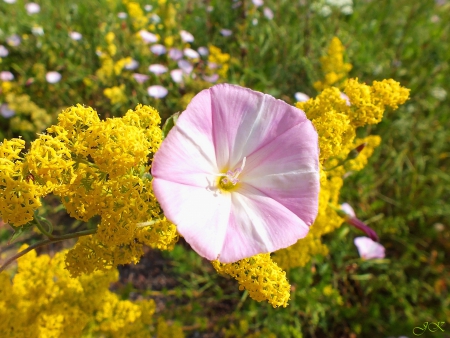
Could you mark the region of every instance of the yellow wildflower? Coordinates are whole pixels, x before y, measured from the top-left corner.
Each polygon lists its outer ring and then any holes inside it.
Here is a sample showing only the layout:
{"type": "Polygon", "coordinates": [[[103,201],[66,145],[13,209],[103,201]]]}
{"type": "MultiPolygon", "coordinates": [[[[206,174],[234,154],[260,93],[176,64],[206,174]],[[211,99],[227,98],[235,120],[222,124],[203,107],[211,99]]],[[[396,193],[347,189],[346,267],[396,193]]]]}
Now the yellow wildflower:
{"type": "Polygon", "coordinates": [[[221,263],[218,261],[213,261],[212,263],[217,272],[230,275],[236,279],[240,283],[239,290],[248,290],[251,298],[259,302],[266,300],[275,308],[279,306],[287,307],[290,296],[290,286],[286,277],[286,273],[270,258],[270,254],[259,254],[252,257],[244,259],[234,263],[221,263]]]}

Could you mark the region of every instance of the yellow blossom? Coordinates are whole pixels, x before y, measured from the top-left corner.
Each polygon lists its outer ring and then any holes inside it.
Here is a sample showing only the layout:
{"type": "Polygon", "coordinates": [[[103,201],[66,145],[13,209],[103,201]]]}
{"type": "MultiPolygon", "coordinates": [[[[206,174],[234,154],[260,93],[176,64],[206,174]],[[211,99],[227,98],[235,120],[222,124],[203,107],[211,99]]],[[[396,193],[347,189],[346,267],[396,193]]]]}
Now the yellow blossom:
{"type": "Polygon", "coordinates": [[[236,279],[240,284],[239,289],[242,290],[246,289],[249,293],[250,297],[259,302],[267,300],[274,308],[280,306],[287,307],[290,296],[290,286],[286,277],[286,273],[270,258],[270,254],[259,254],[252,257],[244,259],[234,263],[221,263],[218,261],[213,261],[212,263],[217,272],[230,275],[236,279]]]}

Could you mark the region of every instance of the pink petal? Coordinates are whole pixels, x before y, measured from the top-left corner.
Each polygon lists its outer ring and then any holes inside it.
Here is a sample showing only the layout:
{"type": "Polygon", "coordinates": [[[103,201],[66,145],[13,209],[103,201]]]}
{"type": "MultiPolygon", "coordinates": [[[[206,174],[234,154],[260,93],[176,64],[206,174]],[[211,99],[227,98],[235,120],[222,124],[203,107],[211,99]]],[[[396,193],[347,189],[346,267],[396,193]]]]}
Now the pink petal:
{"type": "Polygon", "coordinates": [[[303,221],[288,209],[271,198],[263,194],[258,190],[248,185],[244,185],[239,188],[239,192],[231,192],[232,204],[230,218],[224,244],[220,253],[220,261],[226,263],[234,262],[245,257],[249,257],[261,253],[266,253],[275,251],[293,245],[298,239],[303,238],[307,235],[309,228],[303,221]]]}
{"type": "Polygon", "coordinates": [[[358,250],[360,257],[364,258],[365,259],[372,259],[379,258],[381,259],[385,257],[385,248],[380,244],[367,237],[357,237],[354,239],[354,243],[358,250]]]}
{"type": "Polygon", "coordinates": [[[167,218],[176,224],[179,231],[199,254],[210,259],[216,259],[219,253],[221,262],[231,262],[263,252],[270,252],[289,246],[305,236],[317,213],[319,184],[318,151],[317,133],[302,111],[270,96],[237,86],[222,84],[203,91],[194,97],[155,155],[152,169],[154,192],[167,218]],[[228,170],[234,170],[239,167],[243,169],[239,177],[239,182],[235,189],[230,191],[221,190],[219,186],[220,176],[228,170]],[[214,216],[214,212],[222,216],[214,216]]]}

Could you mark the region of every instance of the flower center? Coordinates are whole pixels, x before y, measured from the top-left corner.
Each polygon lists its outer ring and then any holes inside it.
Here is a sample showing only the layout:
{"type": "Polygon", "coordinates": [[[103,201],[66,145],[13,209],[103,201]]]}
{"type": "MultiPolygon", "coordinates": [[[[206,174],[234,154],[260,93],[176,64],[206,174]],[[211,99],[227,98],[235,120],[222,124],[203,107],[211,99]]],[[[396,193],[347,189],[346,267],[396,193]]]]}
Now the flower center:
{"type": "Polygon", "coordinates": [[[238,177],[243,170],[245,165],[246,159],[246,157],[244,157],[241,166],[233,170],[228,170],[224,175],[220,175],[219,182],[219,188],[222,190],[229,191],[235,188],[237,184],[239,181],[238,177]]]}

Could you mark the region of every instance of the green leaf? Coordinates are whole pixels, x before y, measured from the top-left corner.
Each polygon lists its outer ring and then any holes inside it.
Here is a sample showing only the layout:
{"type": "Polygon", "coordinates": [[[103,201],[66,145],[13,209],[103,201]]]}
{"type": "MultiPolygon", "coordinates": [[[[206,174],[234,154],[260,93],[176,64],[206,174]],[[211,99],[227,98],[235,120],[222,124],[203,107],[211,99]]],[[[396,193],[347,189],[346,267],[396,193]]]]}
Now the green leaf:
{"type": "Polygon", "coordinates": [[[12,227],[14,230],[14,232],[11,237],[8,241],[8,245],[10,244],[19,237],[23,234],[27,232],[28,230],[32,228],[33,224],[31,222],[19,227],[12,227]]]}
{"type": "Polygon", "coordinates": [[[175,126],[179,116],[182,113],[178,112],[174,114],[167,119],[162,128],[163,135],[163,139],[165,139],[172,128],[175,126]]]}

